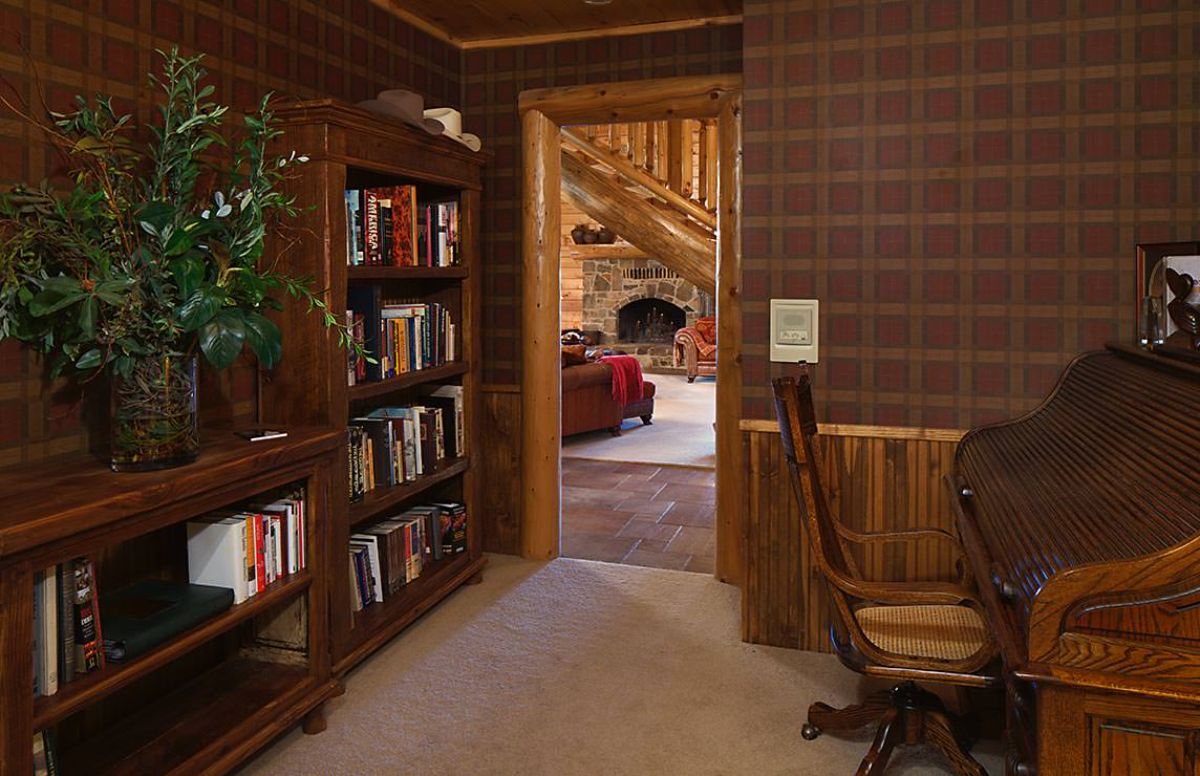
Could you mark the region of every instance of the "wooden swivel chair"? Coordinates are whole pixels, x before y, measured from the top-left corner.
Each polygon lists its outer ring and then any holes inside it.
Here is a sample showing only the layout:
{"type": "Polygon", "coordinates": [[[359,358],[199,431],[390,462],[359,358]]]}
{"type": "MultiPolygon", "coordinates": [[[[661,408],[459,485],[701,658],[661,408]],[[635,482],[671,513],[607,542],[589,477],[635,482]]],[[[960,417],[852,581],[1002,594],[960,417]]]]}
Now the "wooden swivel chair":
{"type": "Polygon", "coordinates": [[[1000,682],[990,667],[997,651],[989,633],[984,609],[969,587],[968,568],[956,537],[946,531],[927,529],[880,533],[860,533],[844,527],[833,513],[827,500],[809,377],[806,368],[799,378],[784,377],[774,381],[774,394],[783,447],[791,472],[795,492],[806,514],[807,533],[816,564],[827,582],[832,606],[830,632],[833,649],[846,666],[864,675],[900,680],[892,690],[875,693],[862,704],[836,710],[820,702],[811,705],[801,736],[812,741],[823,731],[850,732],[877,721],[876,737],[856,773],[860,776],[883,773],[895,745],[925,743],[943,754],[958,775],[986,776],[986,770],[968,754],[972,735],[959,720],[952,720],[939,697],[917,686],[916,681],[953,685],[961,688],[993,686],[1000,682]],[[883,542],[952,542],[959,552],[959,579],[954,582],[882,582],[866,579],[857,565],[853,549],[883,542]]]}

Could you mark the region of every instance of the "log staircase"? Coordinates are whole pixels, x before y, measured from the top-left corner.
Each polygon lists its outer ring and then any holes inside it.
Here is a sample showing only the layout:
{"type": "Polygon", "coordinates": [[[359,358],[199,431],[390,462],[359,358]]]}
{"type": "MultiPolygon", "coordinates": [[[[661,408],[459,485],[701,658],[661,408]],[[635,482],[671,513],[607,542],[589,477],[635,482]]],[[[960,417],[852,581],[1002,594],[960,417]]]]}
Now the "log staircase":
{"type": "Polygon", "coordinates": [[[716,229],[717,133],[714,121],[676,120],[563,128],[562,175],[563,189],[583,212],[711,295],[716,291],[716,229]]]}

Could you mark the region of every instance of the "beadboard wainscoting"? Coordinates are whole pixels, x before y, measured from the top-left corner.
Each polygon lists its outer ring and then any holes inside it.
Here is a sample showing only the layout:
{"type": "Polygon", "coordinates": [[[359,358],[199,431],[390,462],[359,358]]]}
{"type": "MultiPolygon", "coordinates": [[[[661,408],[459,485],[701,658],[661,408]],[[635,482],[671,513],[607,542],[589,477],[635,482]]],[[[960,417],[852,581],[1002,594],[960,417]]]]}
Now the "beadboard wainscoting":
{"type": "MultiPolygon", "coordinates": [[[[744,419],[741,424],[746,463],[744,497],[745,575],[742,590],[742,636],[745,641],[822,652],[830,652],[828,599],[823,581],[810,552],[803,515],[792,488],[776,422],[744,419]]],[[[823,424],[820,428],[825,482],[833,510],[847,526],[859,531],[888,531],[923,526],[954,530],[953,518],[941,479],[952,467],[954,451],[963,431],[823,424]]],[[[947,547],[897,543],[856,556],[864,573],[871,579],[928,579],[953,572],[955,559],[947,547]]]]}

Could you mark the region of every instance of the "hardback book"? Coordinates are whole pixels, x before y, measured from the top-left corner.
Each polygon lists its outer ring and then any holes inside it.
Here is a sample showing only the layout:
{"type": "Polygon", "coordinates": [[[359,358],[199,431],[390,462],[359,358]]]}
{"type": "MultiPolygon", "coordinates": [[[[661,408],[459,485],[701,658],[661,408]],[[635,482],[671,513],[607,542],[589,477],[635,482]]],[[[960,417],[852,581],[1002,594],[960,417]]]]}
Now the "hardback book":
{"type": "Polygon", "coordinates": [[[73,561],[68,561],[56,566],[56,584],[59,596],[58,601],[58,620],[57,624],[58,640],[58,679],[60,684],[70,683],[75,678],[75,642],[73,585],[74,581],[73,561]]]}
{"type": "Polygon", "coordinates": [[[442,532],[443,554],[448,555],[465,552],[467,548],[467,514],[465,505],[459,502],[437,502],[434,504],[443,510],[442,523],[442,532]]]}
{"type": "Polygon", "coordinates": [[[372,572],[371,587],[373,598],[378,601],[384,601],[388,584],[386,546],[381,553],[380,536],[369,533],[355,533],[350,536],[351,547],[366,547],[372,572]]]}
{"type": "Polygon", "coordinates": [[[225,518],[191,521],[187,523],[187,541],[189,581],[194,584],[218,586],[230,589],[234,595],[234,604],[241,603],[248,599],[247,560],[248,551],[247,542],[246,518],[224,517],[225,518]]]}
{"type": "Polygon", "coordinates": [[[462,457],[466,455],[465,409],[464,390],[461,385],[442,385],[432,392],[431,397],[427,402],[443,408],[444,418],[447,455],[454,457],[462,457]]]}
{"type": "Polygon", "coordinates": [[[436,410],[422,406],[413,407],[420,429],[420,435],[421,457],[423,465],[422,472],[427,474],[436,471],[439,467],[436,410]]]}
{"type": "Polygon", "coordinates": [[[407,267],[416,265],[417,213],[417,196],[416,187],[412,185],[400,185],[393,190],[392,201],[393,265],[407,267]]]}
{"type": "Polygon", "coordinates": [[[422,550],[430,555],[431,560],[439,560],[444,557],[444,553],[441,539],[443,514],[444,510],[439,506],[432,504],[412,507],[407,513],[423,519],[423,528],[422,532],[427,541],[422,550]]]}
{"type": "Polygon", "coordinates": [[[57,586],[57,572],[55,567],[51,566],[41,572],[40,584],[42,588],[41,599],[42,606],[41,629],[41,659],[42,695],[48,696],[55,695],[58,690],[58,610],[59,596],[57,586]]]}
{"type": "Polygon", "coordinates": [[[105,662],[102,641],[102,633],[99,603],[96,594],[96,578],[94,564],[88,558],[80,557],[73,560],[73,597],[75,644],[75,665],[77,673],[87,673],[104,668],[105,662]]]}
{"type": "Polygon", "coordinates": [[[356,190],[345,190],[345,195],[347,224],[346,228],[347,238],[347,264],[353,266],[363,265],[361,207],[360,192],[356,190]]]}
{"type": "Polygon", "coordinates": [[[404,573],[404,549],[402,545],[403,532],[402,525],[397,521],[387,520],[365,528],[363,533],[377,539],[380,571],[385,595],[394,595],[407,582],[404,573]]]}
{"type": "Polygon", "coordinates": [[[358,598],[361,602],[360,608],[364,608],[374,602],[373,592],[374,588],[368,550],[365,545],[351,543],[350,548],[351,556],[354,563],[356,585],[358,593],[358,598]]]}
{"type": "Polygon", "coordinates": [[[58,776],[59,772],[54,733],[52,728],[34,732],[32,745],[33,761],[33,776],[58,776]]]}
{"type": "Polygon", "coordinates": [[[392,222],[393,218],[391,194],[391,189],[380,189],[377,193],[380,212],[379,224],[380,234],[380,265],[393,265],[394,238],[392,222]]]}
{"type": "Polygon", "coordinates": [[[377,190],[372,189],[363,190],[364,251],[365,257],[365,264],[375,266],[382,264],[380,221],[380,208],[377,190]]]}
{"type": "Polygon", "coordinates": [[[102,597],[101,606],[105,618],[103,640],[106,657],[116,662],[130,660],[148,652],[157,646],[223,612],[233,605],[234,591],[230,588],[146,579],[102,597]]]}

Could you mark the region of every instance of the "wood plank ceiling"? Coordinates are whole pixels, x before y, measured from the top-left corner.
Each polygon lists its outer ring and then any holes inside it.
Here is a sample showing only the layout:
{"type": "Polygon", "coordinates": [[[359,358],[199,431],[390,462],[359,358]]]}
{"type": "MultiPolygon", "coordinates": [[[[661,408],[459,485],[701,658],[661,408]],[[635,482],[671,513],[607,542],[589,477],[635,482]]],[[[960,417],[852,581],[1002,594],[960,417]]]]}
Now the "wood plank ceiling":
{"type": "Polygon", "coordinates": [[[593,5],[581,0],[374,0],[398,15],[440,37],[466,48],[559,39],[591,37],[621,32],[648,31],[739,22],[743,0],[613,0],[609,5],[593,5]]]}

